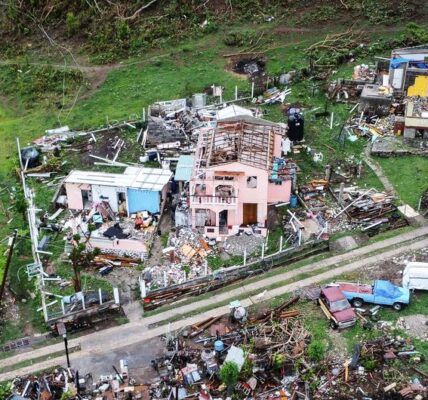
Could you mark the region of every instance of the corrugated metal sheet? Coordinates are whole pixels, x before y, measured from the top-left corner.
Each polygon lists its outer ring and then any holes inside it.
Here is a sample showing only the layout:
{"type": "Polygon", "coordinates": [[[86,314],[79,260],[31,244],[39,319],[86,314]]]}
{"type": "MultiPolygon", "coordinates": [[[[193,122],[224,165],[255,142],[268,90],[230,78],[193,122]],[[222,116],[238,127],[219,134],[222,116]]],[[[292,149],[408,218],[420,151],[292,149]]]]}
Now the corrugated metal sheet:
{"type": "Polygon", "coordinates": [[[192,175],[193,166],[194,162],[194,156],[190,155],[181,155],[178,160],[174,178],[176,182],[177,181],[189,181],[192,175]]]}
{"type": "Polygon", "coordinates": [[[156,213],[160,211],[160,199],[159,192],[155,191],[151,191],[134,189],[127,189],[128,203],[128,209],[130,214],[142,211],[148,211],[152,213],[156,213]]]}
{"type": "Polygon", "coordinates": [[[95,185],[115,187],[121,187],[132,188],[155,191],[161,191],[168,182],[172,176],[172,172],[169,170],[157,168],[142,168],[128,167],[123,174],[108,173],[91,171],[85,171],[75,170],[71,171],[64,181],[66,183],[70,183],[95,185]]]}

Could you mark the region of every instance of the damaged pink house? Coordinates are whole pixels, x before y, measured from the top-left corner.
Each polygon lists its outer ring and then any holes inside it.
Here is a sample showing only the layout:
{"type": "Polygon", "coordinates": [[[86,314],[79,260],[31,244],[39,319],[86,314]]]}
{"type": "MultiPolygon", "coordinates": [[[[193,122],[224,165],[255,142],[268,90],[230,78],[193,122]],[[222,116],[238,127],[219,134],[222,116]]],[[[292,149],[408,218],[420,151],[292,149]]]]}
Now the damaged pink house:
{"type": "Polygon", "coordinates": [[[289,202],[293,177],[295,177],[295,167],[288,164],[281,156],[281,144],[286,132],[281,125],[247,115],[240,115],[219,120],[215,128],[208,128],[200,134],[195,157],[195,164],[189,186],[190,207],[192,227],[212,238],[219,240],[225,240],[227,236],[243,231],[251,232],[267,236],[268,205],[289,202]]]}

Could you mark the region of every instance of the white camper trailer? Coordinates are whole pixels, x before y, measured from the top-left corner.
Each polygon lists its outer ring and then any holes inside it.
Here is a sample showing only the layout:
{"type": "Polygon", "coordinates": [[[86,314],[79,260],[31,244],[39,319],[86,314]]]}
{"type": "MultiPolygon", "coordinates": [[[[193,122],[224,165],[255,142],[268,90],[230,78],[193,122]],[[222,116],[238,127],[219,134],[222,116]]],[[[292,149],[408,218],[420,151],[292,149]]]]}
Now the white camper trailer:
{"type": "Polygon", "coordinates": [[[403,276],[402,281],[403,287],[410,289],[424,290],[428,290],[428,263],[420,262],[408,262],[403,272],[403,276]]]}

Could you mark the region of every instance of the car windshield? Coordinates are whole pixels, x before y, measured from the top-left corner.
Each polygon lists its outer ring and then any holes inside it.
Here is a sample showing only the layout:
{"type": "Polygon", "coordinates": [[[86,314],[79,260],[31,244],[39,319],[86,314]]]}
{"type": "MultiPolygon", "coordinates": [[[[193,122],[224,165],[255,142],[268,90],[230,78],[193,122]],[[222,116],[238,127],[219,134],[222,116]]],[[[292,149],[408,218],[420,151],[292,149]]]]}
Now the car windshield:
{"type": "Polygon", "coordinates": [[[339,300],[331,303],[330,306],[330,311],[335,312],[344,310],[349,308],[350,307],[348,301],[345,299],[341,300],[339,300]]]}

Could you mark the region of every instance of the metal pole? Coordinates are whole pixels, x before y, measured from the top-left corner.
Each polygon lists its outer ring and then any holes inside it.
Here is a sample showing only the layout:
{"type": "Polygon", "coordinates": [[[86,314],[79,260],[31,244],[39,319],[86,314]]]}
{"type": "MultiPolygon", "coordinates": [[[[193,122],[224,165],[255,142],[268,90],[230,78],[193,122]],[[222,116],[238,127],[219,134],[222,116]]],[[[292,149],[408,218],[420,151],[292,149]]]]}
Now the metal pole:
{"type": "Polygon", "coordinates": [[[235,100],[238,100],[238,88],[239,87],[235,86],[235,100]]]}
{"type": "Polygon", "coordinates": [[[283,237],[281,234],[280,241],[280,252],[282,252],[283,248],[283,237]]]}
{"type": "Polygon", "coordinates": [[[262,246],[262,250],[261,259],[264,259],[265,247],[265,243],[263,243],[262,246]]]}
{"type": "Polygon", "coordinates": [[[72,367],[70,365],[69,354],[68,347],[68,343],[67,334],[65,334],[67,333],[63,334],[65,349],[66,354],[67,366],[68,368],[72,367]]]}
{"type": "Polygon", "coordinates": [[[247,253],[246,249],[244,249],[244,253],[243,257],[244,259],[243,258],[243,263],[244,267],[246,265],[247,257],[247,253]]]}
{"type": "Polygon", "coordinates": [[[251,88],[251,98],[254,98],[254,94],[255,84],[253,80],[251,88]]]}

